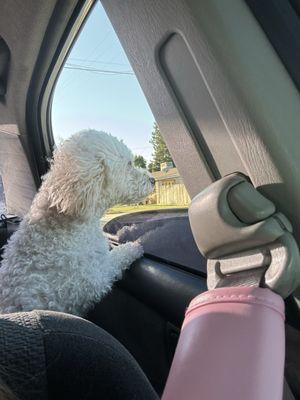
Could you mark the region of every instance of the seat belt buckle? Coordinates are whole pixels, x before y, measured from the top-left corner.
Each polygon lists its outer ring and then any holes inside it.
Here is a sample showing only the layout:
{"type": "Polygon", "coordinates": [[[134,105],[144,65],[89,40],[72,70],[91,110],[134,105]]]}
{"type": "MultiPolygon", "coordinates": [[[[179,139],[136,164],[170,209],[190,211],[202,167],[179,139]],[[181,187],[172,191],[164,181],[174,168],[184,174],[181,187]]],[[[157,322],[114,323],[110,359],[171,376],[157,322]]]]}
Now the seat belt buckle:
{"type": "Polygon", "coordinates": [[[300,284],[300,258],[298,245],[293,236],[292,226],[288,219],[281,213],[276,211],[275,205],[254,188],[244,175],[236,173],[225,177],[215,182],[194,198],[189,208],[189,215],[192,231],[197,245],[201,253],[208,259],[207,268],[207,283],[209,289],[231,286],[256,286],[269,288],[286,299],[300,284]]]}

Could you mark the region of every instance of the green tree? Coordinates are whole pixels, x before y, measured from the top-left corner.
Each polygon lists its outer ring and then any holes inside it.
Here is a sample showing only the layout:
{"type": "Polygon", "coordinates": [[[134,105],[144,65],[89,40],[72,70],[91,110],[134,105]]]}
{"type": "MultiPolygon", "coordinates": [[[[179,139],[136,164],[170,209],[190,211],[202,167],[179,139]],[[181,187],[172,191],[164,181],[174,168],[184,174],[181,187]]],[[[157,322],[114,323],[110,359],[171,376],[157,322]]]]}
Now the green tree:
{"type": "Polygon", "coordinates": [[[153,148],[152,159],[148,166],[148,170],[151,172],[158,171],[160,170],[160,164],[166,162],[171,162],[174,164],[173,160],[165,143],[160,132],[158,125],[154,122],[153,130],[151,134],[151,138],[150,143],[152,144],[153,148]]]}
{"type": "Polygon", "coordinates": [[[154,169],[153,164],[154,163],[150,162],[149,161],[148,166],[147,168],[149,172],[154,172],[154,169]]]}
{"type": "Polygon", "coordinates": [[[134,166],[141,168],[146,168],[146,162],[145,158],[141,155],[135,155],[134,158],[134,166]]]}

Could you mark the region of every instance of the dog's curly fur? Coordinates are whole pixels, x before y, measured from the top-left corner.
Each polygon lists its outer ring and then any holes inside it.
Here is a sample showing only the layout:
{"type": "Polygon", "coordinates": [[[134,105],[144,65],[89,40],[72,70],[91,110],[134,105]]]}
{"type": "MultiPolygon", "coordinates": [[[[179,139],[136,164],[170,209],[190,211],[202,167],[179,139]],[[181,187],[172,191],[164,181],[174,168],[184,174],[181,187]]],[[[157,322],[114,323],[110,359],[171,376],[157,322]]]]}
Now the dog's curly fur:
{"type": "Polygon", "coordinates": [[[92,130],[86,130],[76,134],[66,141],[55,151],[49,172],[45,175],[40,189],[35,197],[29,212],[5,247],[0,274],[0,312],[5,313],[38,309],[57,310],[82,316],[111,289],[113,282],[120,277],[123,270],[131,265],[133,261],[142,256],[142,247],[138,242],[122,244],[109,252],[109,245],[100,228],[100,218],[107,209],[115,204],[137,202],[152,192],[153,184],[147,171],[133,166],[132,154],[125,144],[109,134],[92,130]]]}

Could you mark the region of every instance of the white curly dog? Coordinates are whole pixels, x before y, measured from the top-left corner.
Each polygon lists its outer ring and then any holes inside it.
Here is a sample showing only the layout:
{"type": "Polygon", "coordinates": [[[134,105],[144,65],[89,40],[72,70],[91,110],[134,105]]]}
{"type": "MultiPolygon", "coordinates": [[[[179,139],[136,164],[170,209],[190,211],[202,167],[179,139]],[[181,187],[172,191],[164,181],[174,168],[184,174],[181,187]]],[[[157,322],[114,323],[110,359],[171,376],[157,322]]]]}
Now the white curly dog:
{"type": "Polygon", "coordinates": [[[29,212],[21,223],[19,229],[10,239],[4,250],[2,265],[0,269],[0,313],[7,313],[43,309],[60,311],[82,316],[110,290],[115,280],[120,278],[123,270],[129,267],[134,261],[142,256],[143,251],[139,242],[130,242],[109,250],[109,245],[100,227],[100,219],[106,210],[116,204],[138,202],[153,191],[154,181],[146,170],[134,167],[132,154],[125,144],[109,134],[87,129],[76,134],[66,141],[55,151],[49,172],[45,175],[40,189],[34,199],[29,212]]]}

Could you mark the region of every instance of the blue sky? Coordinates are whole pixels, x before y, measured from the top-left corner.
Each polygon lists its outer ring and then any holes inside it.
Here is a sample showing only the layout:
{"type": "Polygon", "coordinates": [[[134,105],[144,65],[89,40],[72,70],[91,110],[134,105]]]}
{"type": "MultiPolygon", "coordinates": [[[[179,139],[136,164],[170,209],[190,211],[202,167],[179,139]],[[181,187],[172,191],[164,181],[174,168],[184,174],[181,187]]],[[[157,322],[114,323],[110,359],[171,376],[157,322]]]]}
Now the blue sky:
{"type": "Polygon", "coordinates": [[[66,138],[73,133],[86,128],[91,128],[106,131],[122,139],[132,150],[136,154],[142,154],[146,159],[150,159],[152,150],[149,140],[152,129],[154,118],[127,58],[104,10],[99,1],[92,11],[75,44],[68,58],[67,63],[58,80],[54,95],[52,110],[52,119],[53,131],[55,139],[66,138]],[[109,73],[103,71],[115,71],[118,73],[109,73]],[[88,71],[77,68],[89,68],[88,71]],[[96,69],[101,71],[90,71],[90,69],[96,69]]]}

